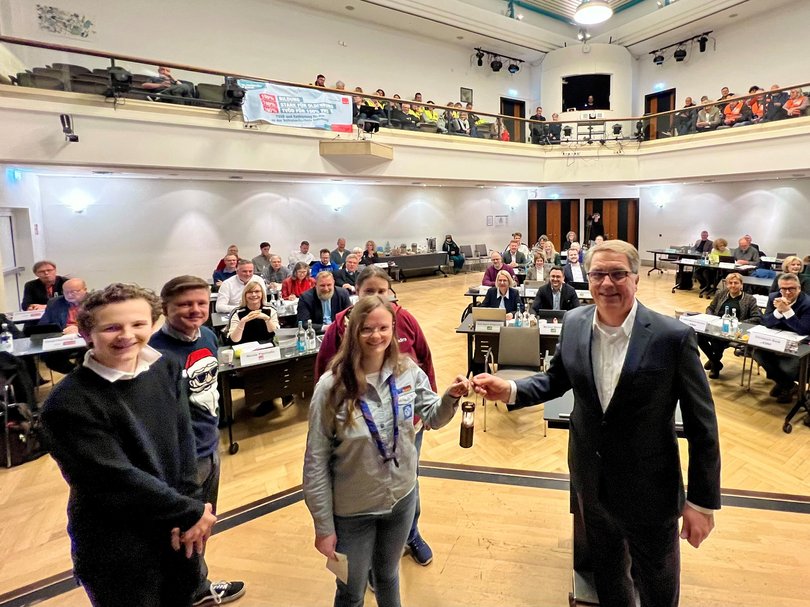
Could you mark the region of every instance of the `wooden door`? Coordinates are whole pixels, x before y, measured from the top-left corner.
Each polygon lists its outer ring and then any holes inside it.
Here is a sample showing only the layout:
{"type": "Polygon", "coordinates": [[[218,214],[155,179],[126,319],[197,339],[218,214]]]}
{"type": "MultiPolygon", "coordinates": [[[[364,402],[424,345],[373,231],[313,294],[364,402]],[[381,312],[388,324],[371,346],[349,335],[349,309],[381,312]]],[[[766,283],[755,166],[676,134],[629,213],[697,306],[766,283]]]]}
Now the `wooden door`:
{"type": "Polygon", "coordinates": [[[555,249],[559,251],[567,233],[573,230],[579,235],[579,200],[539,199],[529,201],[528,233],[526,242],[531,246],[539,239],[540,235],[545,234],[554,243],[555,249]]]}
{"type": "MultiPolygon", "coordinates": [[[[645,96],[645,114],[652,114],[671,111],[675,109],[675,88],[645,96]]],[[[672,127],[672,113],[664,116],[659,116],[654,119],[649,121],[645,121],[645,131],[646,139],[652,139],[661,138],[661,131],[670,131],[672,127]]]]}
{"type": "Polygon", "coordinates": [[[603,226],[605,239],[622,239],[638,247],[638,199],[585,199],[585,209],[586,219],[596,212],[600,213],[603,226]]]}
{"type": "MultiPolygon", "coordinates": [[[[501,97],[500,102],[500,113],[505,116],[513,116],[517,118],[525,118],[525,102],[513,99],[501,97]]],[[[504,118],[504,125],[510,134],[510,140],[514,142],[525,142],[525,121],[504,118]]]]}

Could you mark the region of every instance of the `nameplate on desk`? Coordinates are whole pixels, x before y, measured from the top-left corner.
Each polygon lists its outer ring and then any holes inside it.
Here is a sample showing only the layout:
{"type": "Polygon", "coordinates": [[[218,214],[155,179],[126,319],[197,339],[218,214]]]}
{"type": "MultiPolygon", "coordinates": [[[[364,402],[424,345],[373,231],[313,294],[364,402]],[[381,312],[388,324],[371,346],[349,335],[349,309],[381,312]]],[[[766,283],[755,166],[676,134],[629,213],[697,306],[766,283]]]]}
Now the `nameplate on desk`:
{"type": "Polygon", "coordinates": [[[589,290],[576,290],[576,294],[579,299],[591,299],[591,294],[589,290]]]}
{"type": "Polygon", "coordinates": [[[749,345],[781,352],[785,352],[787,349],[788,340],[786,338],[776,335],[765,333],[753,332],[749,332],[749,345]]]}
{"type": "Polygon", "coordinates": [[[500,332],[500,328],[503,326],[503,322],[491,321],[480,320],[475,322],[475,332],[500,332]]]}
{"type": "Polygon", "coordinates": [[[734,269],[737,267],[736,264],[729,262],[721,262],[717,265],[722,269],[734,269]]]}
{"type": "Polygon", "coordinates": [[[678,261],[679,265],[689,265],[694,266],[698,260],[694,259],[682,259],[678,261]]]}
{"type": "Polygon", "coordinates": [[[528,297],[532,298],[536,297],[538,289],[536,288],[525,288],[524,291],[524,297],[528,297]]]}
{"type": "Polygon", "coordinates": [[[13,322],[21,322],[40,319],[44,314],[44,309],[37,310],[33,310],[23,311],[16,312],[11,315],[13,322]]]}
{"type": "Polygon", "coordinates": [[[717,320],[723,321],[715,316],[707,314],[685,314],[680,316],[679,320],[683,323],[691,327],[698,332],[705,332],[708,325],[712,324],[716,324],[717,320]]]}
{"type": "Polygon", "coordinates": [[[540,335],[546,335],[559,336],[561,333],[563,325],[560,323],[542,323],[538,325],[538,330],[540,335]]]}
{"type": "Polygon", "coordinates": [[[70,348],[78,348],[86,346],[86,342],[80,335],[70,335],[51,338],[47,338],[42,341],[42,350],[45,351],[56,350],[70,348]]]}
{"type": "Polygon", "coordinates": [[[374,263],[373,265],[380,268],[387,269],[389,266],[389,262],[377,262],[379,263],[374,263]]]}
{"type": "Polygon", "coordinates": [[[277,347],[266,347],[254,349],[241,354],[241,366],[247,366],[264,362],[272,361],[281,359],[281,349],[277,347]]]}

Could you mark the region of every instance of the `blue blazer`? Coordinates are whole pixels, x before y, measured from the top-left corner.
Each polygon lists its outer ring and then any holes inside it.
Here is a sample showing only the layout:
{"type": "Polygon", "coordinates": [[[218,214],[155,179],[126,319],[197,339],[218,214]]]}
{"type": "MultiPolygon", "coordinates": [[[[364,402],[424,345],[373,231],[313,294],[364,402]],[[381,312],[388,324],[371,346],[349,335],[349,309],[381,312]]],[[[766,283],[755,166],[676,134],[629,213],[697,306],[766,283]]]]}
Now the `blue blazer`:
{"type": "Polygon", "coordinates": [[[626,357],[615,391],[606,411],[602,410],[591,362],[591,346],[595,305],[588,305],[567,312],[559,344],[548,371],[517,382],[517,400],[514,408],[545,402],[573,389],[575,405],[570,418],[569,461],[572,487],[587,504],[599,504],[620,520],[633,524],[661,524],[673,521],[681,514],[685,499],[674,420],[676,404],[680,403],[684,429],[689,445],[688,500],[695,505],[713,509],[720,508],[720,458],[717,422],[711,392],[699,357],[695,332],[688,326],[650,310],[639,303],[626,357]]]}
{"type": "MultiPolygon", "coordinates": [[[[298,301],[297,316],[297,320],[302,322],[305,329],[308,320],[312,320],[313,327],[316,332],[320,332],[323,328],[323,311],[321,301],[318,296],[316,287],[313,287],[302,294],[298,301]]],[[[331,299],[331,305],[332,323],[339,312],[346,309],[351,306],[350,296],[345,288],[339,287],[335,287],[334,293],[331,299]]]]}
{"type": "Polygon", "coordinates": [[[801,335],[806,335],[810,334],[810,296],[803,292],[801,292],[792,307],[794,314],[790,319],[784,318],[779,319],[774,316],[775,307],[773,301],[778,297],[782,297],[780,292],[770,293],[765,314],[762,318],[761,324],[768,328],[789,330],[797,333],[801,335]]]}
{"type": "MultiPolygon", "coordinates": [[[[517,311],[524,311],[523,303],[518,290],[515,288],[510,287],[508,293],[508,297],[504,302],[504,307],[507,313],[513,314],[517,311]]],[[[501,303],[501,297],[497,287],[492,287],[488,290],[481,306],[489,308],[499,308],[501,303]]]]}
{"type": "Polygon", "coordinates": [[[49,324],[57,324],[62,330],[66,327],[70,305],[62,294],[58,297],[52,298],[48,303],[42,317],[40,319],[38,324],[42,325],[49,324]]]}

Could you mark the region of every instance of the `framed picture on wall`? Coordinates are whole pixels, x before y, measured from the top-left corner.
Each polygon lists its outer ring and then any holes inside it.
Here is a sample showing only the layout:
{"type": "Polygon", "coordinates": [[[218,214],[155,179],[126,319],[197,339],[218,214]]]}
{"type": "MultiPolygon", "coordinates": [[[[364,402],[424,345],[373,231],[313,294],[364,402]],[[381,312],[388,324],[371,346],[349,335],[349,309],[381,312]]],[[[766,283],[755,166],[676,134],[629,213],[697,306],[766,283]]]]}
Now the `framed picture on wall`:
{"type": "Polygon", "coordinates": [[[494,226],[494,216],[490,215],[486,216],[486,224],[489,228],[490,227],[494,226]]]}
{"type": "Polygon", "coordinates": [[[496,216],[495,217],[495,225],[498,226],[504,226],[508,225],[508,215],[498,215],[496,216]]]}
{"type": "Polygon", "coordinates": [[[473,103],[473,89],[470,88],[460,87],[460,102],[465,103],[473,103]]]}

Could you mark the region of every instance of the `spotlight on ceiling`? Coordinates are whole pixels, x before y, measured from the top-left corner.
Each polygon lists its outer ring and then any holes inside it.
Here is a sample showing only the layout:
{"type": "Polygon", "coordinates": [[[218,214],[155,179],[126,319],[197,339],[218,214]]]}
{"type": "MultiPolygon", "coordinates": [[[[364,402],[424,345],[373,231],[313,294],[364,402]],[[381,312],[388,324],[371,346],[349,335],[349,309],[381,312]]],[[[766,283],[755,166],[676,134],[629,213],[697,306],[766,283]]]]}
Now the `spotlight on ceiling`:
{"type": "Polygon", "coordinates": [[[510,74],[514,74],[518,72],[520,69],[519,65],[515,63],[511,63],[508,67],[508,70],[510,74]]]}
{"type": "Polygon", "coordinates": [[[503,66],[502,62],[498,57],[494,57],[490,64],[490,66],[493,72],[499,72],[503,66]]]}
{"type": "Polygon", "coordinates": [[[613,134],[617,137],[621,135],[622,129],[622,124],[618,123],[615,123],[612,127],[613,134]]]}
{"type": "Polygon", "coordinates": [[[484,53],[480,50],[478,50],[476,54],[477,61],[477,65],[480,67],[484,66],[483,65],[484,53]]]}
{"type": "Polygon", "coordinates": [[[585,41],[591,38],[591,34],[584,28],[580,28],[578,31],[577,36],[578,40],[583,41],[585,41]]]}
{"type": "Polygon", "coordinates": [[[657,54],[654,56],[653,60],[656,65],[662,65],[664,61],[664,57],[661,53],[656,51],[657,54]]]}
{"type": "Polygon", "coordinates": [[[687,53],[685,49],[679,47],[673,54],[674,59],[675,58],[676,62],[682,62],[686,59],[687,53]]]}
{"type": "Polygon", "coordinates": [[[126,93],[130,91],[132,85],[133,77],[131,73],[123,67],[117,66],[113,66],[108,70],[109,82],[110,87],[108,96],[117,96],[122,93],[126,93]]]}
{"type": "Polygon", "coordinates": [[[608,20],[613,15],[613,10],[605,0],[582,0],[575,13],[574,18],[577,24],[586,25],[590,25],[602,23],[608,20]]]}
{"type": "Polygon", "coordinates": [[[705,52],[707,47],[708,38],[705,34],[698,39],[699,49],[701,53],[705,52]]]}

